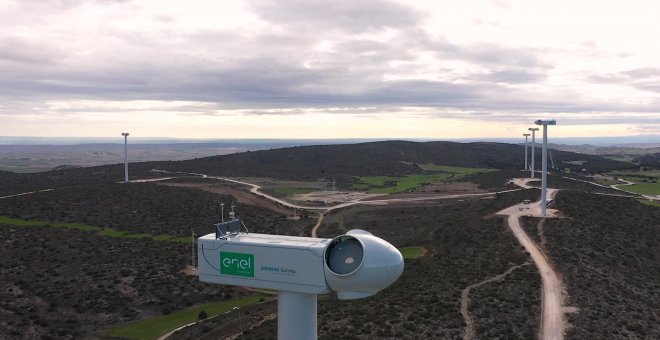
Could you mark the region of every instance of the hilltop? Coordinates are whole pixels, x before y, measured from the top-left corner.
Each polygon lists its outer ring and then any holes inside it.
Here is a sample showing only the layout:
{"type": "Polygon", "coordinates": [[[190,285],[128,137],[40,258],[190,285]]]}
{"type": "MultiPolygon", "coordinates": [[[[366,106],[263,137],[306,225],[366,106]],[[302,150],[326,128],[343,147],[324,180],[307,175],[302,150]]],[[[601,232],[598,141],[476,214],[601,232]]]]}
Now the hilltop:
{"type": "MultiPolygon", "coordinates": [[[[483,143],[386,141],[354,144],[302,146],[258,151],[252,151],[179,161],[137,162],[130,164],[130,178],[146,178],[160,176],[150,170],[155,169],[232,177],[255,177],[297,180],[316,180],[334,177],[377,176],[402,176],[427,173],[420,164],[433,164],[463,167],[513,170],[522,168],[524,161],[524,147],[520,145],[497,143],[483,143]]],[[[0,195],[8,195],[38,189],[118,182],[123,180],[123,163],[93,167],[71,168],[35,173],[22,173],[0,172],[0,195]]],[[[602,157],[555,150],[551,150],[552,158],[558,169],[576,172],[597,173],[630,168],[632,164],[602,157]]],[[[536,152],[536,168],[540,168],[541,152],[536,152]]]]}
{"type": "MultiPolygon", "coordinates": [[[[311,180],[339,175],[356,176],[399,176],[424,173],[424,170],[417,165],[429,163],[463,167],[502,169],[520,169],[524,163],[524,147],[519,145],[496,143],[416,142],[401,141],[386,141],[344,145],[323,145],[294,147],[209,157],[177,162],[161,162],[153,163],[154,167],[159,166],[163,169],[188,172],[198,172],[222,176],[265,177],[284,179],[311,180]]],[[[624,169],[631,166],[626,163],[607,159],[599,156],[552,150],[553,160],[559,169],[569,169],[573,171],[601,172],[616,169],[624,169]]],[[[536,160],[540,165],[541,155],[537,151],[536,160]]]]}

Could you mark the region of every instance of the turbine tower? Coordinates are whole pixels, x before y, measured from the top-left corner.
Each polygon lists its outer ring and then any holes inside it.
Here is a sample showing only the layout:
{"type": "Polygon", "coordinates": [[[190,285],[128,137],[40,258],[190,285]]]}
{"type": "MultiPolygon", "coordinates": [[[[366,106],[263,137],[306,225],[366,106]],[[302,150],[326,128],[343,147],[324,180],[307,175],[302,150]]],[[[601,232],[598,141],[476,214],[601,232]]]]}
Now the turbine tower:
{"type": "Polygon", "coordinates": [[[534,172],[535,174],[535,132],[539,130],[539,128],[528,128],[528,130],[532,132],[532,139],[531,158],[531,180],[535,178],[534,172]]]}
{"type": "Polygon", "coordinates": [[[129,135],[129,133],[122,132],[122,136],[124,136],[125,142],[125,178],[124,182],[127,183],[128,183],[129,179],[128,178],[128,164],[127,145],[127,138],[129,135]]]}
{"type": "Polygon", "coordinates": [[[547,129],[548,125],[556,125],[556,121],[554,120],[537,120],[534,124],[543,126],[543,138],[542,161],[542,181],[541,204],[542,214],[545,218],[546,214],[547,202],[547,137],[547,129]]]}
{"type": "Polygon", "coordinates": [[[525,154],[524,161],[525,159],[525,164],[524,169],[525,171],[529,169],[528,160],[527,150],[528,148],[528,137],[531,135],[528,133],[522,135],[525,137],[525,146],[524,150],[525,154]]]}

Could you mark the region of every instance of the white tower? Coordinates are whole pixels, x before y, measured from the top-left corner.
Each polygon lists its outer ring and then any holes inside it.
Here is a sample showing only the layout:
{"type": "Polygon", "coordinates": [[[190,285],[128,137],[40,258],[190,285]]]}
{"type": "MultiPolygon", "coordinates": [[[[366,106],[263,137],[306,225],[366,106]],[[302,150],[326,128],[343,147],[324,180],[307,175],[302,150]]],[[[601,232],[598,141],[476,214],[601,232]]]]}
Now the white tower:
{"type": "Polygon", "coordinates": [[[129,133],[122,133],[122,136],[124,136],[125,142],[125,183],[128,183],[129,179],[128,174],[128,164],[127,145],[127,138],[129,135],[129,133]]]}
{"type": "Polygon", "coordinates": [[[525,171],[529,169],[528,160],[527,150],[528,148],[528,138],[530,135],[528,132],[527,134],[523,134],[523,135],[525,138],[525,146],[524,150],[525,154],[524,159],[525,164],[524,169],[525,171]]]}
{"type": "Polygon", "coordinates": [[[539,130],[539,128],[528,128],[528,130],[532,132],[532,138],[531,157],[531,180],[535,178],[534,172],[535,174],[535,132],[539,130]]]}
{"type": "Polygon", "coordinates": [[[548,125],[556,125],[556,120],[538,120],[534,124],[543,126],[543,137],[542,160],[542,182],[541,203],[542,215],[546,217],[547,199],[547,144],[547,129],[548,125]]]}

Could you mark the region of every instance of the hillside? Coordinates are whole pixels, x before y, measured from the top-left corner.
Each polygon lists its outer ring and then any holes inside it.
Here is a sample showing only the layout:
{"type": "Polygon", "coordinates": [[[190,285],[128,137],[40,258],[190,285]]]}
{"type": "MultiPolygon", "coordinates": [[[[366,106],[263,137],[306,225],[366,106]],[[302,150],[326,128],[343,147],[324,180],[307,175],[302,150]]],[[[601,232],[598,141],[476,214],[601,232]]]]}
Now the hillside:
{"type": "Polygon", "coordinates": [[[645,167],[655,169],[660,169],[660,152],[656,152],[658,153],[653,153],[640,156],[633,159],[633,162],[637,163],[641,167],[645,167]]]}
{"type": "MultiPolygon", "coordinates": [[[[524,163],[524,147],[519,145],[496,143],[419,142],[397,141],[386,141],[344,145],[324,145],[295,147],[231,154],[181,161],[143,162],[131,163],[129,171],[131,178],[146,178],[163,176],[150,170],[156,169],[233,177],[266,177],[278,179],[315,180],[341,176],[349,177],[360,176],[399,176],[425,173],[418,164],[437,164],[463,167],[505,169],[520,169],[524,163]]],[[[0,196],[42,189],[119,182],[123,180],[123,164],[110,165],[82,168],[67,169],[30,174],[0,173],[0,196]]],[[[602,157],[552,150],[552,158],[559,169],[569,169],[573,172],[595,173],[630,168],[631,164],[607,159],[602,157]]],[[[541,156],[539,151],[535,160],[540,166],[541,156]]]]}
{"type": "Polygon", "coordinates": [[[660,208],[641,204],[633,199],[617,197],[597,196],[567,190],[558,193],[557,208],[566,214],[567,218],[546,221],[545,233],[548,254],[564,277],[571,304],[580,307],[579,313],[568,315],[568,320],[574,327],[568,330],[567,338],[580,339],[658,339],[660,335],[658,285],[660,281],[660,208]]]}
{"type": "MultiPolygon", "coordinates": [[[[264,177],[311,180],[339,175],[358,176],[397,176],[423,173],[418,164],[430,163],[465,167],[507,169],[521,168],[524,163],[524,147],[519,145],[495,143],[416,142],[400,141],[387,141],[345,145],[328,145],[295,147],[210,157],[178,162],[157,163],[163,169],[227,176],[264,177]]],[[[629,164],[606,159],[601,157],[553,150],[552,156],[559,169],[569,168],[573,171],[601,172],[607,170],[628,168],[629,164]]],[[[540,151],[537,155],[537,165],[541,162],[540,151]]]]}

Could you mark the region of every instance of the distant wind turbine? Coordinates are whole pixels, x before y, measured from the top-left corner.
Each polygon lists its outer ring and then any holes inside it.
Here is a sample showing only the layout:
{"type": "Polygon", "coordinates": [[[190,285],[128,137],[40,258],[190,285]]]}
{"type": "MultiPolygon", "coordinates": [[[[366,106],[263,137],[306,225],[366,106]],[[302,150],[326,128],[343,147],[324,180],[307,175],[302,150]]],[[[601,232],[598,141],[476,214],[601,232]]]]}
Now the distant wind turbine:
{"type": "Polygon", "coordinates": [[[531,179],[534,179],[535,167],[535,132],[539,130],[539,128],[528,128],[528,130],[532,132],[532,140],[531,159],[531,179]]]}
{"type": "Polygon", "coordinates": [[[122,132],[122,136],[124,136],[125,142],[125,183],[128,183],[129,179],[128,172],[128,164],[127,145],[127,138],[129,135],[129,133],[122,132]]]}
{"type": "Polygon", "coordinates": [[[531,135],[528,133],[522,135],[525,137],[525,146],[524,150],[525,154],[525,164],[524,168],[525,172],[529,168],[528,161],[527,148],[528,150],[528,137],[531,135]]]}
{"type": "Polygon", "coordinates": [[[543,138],[542,161],[542,184],[541,201],[542,215],[546,217],[547,199],[546,195],[547,191],[547,150],[547,129],[548,125],[556,125],[556,120],[537,120],[534,124],[543,126],[543,138]]]}

